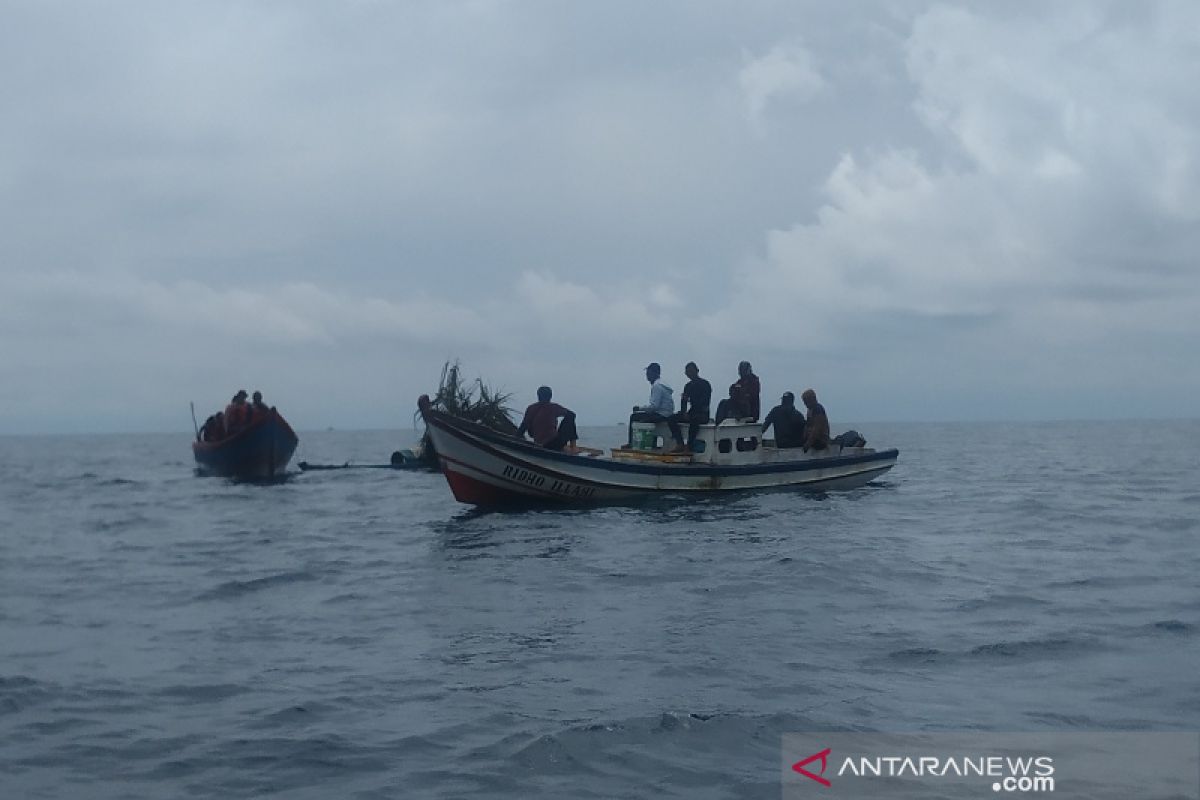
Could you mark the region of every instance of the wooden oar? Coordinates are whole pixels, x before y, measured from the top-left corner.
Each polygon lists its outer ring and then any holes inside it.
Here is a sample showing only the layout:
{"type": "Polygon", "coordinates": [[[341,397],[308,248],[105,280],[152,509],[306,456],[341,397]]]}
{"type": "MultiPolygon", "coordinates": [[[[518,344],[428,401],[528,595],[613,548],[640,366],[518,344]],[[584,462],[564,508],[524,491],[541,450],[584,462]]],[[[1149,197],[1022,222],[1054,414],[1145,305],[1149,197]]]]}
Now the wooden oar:
{"type": "Polygon", "coordinates": [[[196,437],[198,441],[200,437],[199,427],[198,426],[194,409],[194,402],[188,401],[191,409],[191,414],[194,426],[196,437]]]}

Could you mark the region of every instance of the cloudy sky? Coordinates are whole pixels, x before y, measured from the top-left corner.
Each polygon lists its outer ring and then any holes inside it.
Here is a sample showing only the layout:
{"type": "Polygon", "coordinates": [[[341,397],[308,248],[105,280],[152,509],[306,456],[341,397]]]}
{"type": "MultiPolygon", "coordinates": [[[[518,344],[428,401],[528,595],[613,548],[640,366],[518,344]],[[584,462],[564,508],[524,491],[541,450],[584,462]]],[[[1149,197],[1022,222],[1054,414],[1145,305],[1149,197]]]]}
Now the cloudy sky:
{"type": "Polygon", "coordinates": [[[543,382],[587,424],[612,424],[648,394],[641,367],[658,360],[678,391],[688,358],[723,392],[741,358],[752,360],[768,398],[812,385],[840,421],[1197,417],[1200,382],[1200,4],[1193,2],[866,3],[498,0],[411,2],[241,0],[88,2],[0,1],[0,433],[191,429],[187,402],[211,412],[238,388],[261,389],[300,429],[410,426],[416,395],[432,389],[447,357],[529,402],[543,382]]]}

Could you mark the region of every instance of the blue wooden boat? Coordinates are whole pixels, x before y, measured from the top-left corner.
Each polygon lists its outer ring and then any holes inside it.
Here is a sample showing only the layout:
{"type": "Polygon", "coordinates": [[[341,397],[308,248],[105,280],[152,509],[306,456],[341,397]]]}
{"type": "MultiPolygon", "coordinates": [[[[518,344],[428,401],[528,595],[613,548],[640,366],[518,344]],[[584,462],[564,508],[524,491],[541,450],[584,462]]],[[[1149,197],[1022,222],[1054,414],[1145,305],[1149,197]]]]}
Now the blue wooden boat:
{"type": "Polygon", "coordinates": [[[198,473],[247,480],[269,480],[283,475],[298,444],[298,438],[292,428],[276,409],[271,408],[270,412],[234,434],[215,442],[194,441],[192,445],[198,473]]]}

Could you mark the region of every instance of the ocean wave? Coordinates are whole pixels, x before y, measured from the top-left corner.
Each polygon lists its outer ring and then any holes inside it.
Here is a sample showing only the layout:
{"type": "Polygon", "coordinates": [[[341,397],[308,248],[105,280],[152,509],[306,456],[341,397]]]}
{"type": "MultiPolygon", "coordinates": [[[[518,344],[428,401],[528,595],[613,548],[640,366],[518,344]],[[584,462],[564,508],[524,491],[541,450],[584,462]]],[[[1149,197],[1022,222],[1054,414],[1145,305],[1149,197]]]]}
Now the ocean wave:
{"type": "Polygon", "coordinates": [[[211,590],[203,593],[196,599],[203,600],[214,600],[234,598],[280,586],[317,580],[317,576],[310,572],[301,570],[280,573],[247,580],[238,580],[228,581],[219,585],[211,590]]]}
{"type": "Polygon", "coordinates": [[[286,728],[302,727],[314,724],[319,720],[328,715],[334,708],[330,705],[318,702],[310,702],[303,705],[295,705],[272,712],[268,714],[257,716],[247,727],[259,729],[286,728]]]}
{"type": "Polygon", "coordinates": [[[1083,654],[1098,648],[1099,644],[1095,639],[1076,636],[1060,636],[1026,640],[994,642],[977,646],[968,651],[971,657],[997,659],[1018,659],[1063,658],[1083,654]]]}
{"type": "Polygon", "coordinates": [[[952,656],[935,648],[926,648],[914,647],[891,652],[887,656],[889,660],[907,663],[931,663],[946,660],[952,656]]]}
{"type": "Polygon", "coordinates": [[[34,679],[24,675],[15,675],[11,676],[0,676],[0,715],[13,714],[43,703],[52,698],[61,694],[61,687],[34,679]]]}
{"type": "Polygon", "coordinates": [[[485,770],[504,785],[514,781],[528,793],[588,796],[578,790],[596,786],[597,797],[628,796],[694,797],[699,796],[770,796],[778,793],[779,746],[783,733],[828,729],[828,725],[794,714],[755,715],[700,710],[696,711],[663,711],[659,715],[585,722],[547,733],[511,735],[472,752],[468,760],[478,773],[485,770]],[[735,761],[727,758],[731,751],[737,754],[735,761]]]}
{"type": "Polygon", "coordinates": [[[173,685],[156,691],[155,695],[167,699],[188,704],[202,704],[218,702],[244,694],[249,691],[248,687],[226,683],[218,684],[173,685]]]}
{"type": "Polygon", "coordinates": [[[1003,609],[1049,605],[1049,601],[1029,595],[1021,594],[997,594],[980,598],[976,598],[962,602],[956,607],[961,611],[977,611],[987,609],[1003,609]]]}
{"type": "Polygon", "coordinates": [[[1152,585],[1157,582],[1157,578],[1150,576],[1111,575],[1098,575],[1068,580],[1055,581],[1045,584],[1046,588],[1055,589],[1114,589],[1152,585]]]}

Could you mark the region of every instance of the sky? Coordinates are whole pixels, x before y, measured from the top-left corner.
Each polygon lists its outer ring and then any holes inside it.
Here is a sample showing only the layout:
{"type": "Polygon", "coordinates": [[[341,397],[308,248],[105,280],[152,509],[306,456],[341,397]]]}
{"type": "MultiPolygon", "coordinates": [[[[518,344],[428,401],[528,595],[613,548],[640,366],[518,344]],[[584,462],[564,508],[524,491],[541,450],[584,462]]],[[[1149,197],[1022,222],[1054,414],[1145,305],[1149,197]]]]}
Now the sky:
{"type": "Polygon", "coordinates": [[[417,395],[434,390],[446,359],[528,404],[543,383],[587,425],[617,423],[649,395],[642,368],[656,360],[678,394],[685,361],[695,360],[720,397],[745,358],[762,380],[767,408],[783,391],[816,388],[836,428],[844,422],[1197,417],[1200,382],[1200,4],[1193,2],[691,2],[181,0],[173,2],[0,1],[0,433],[191,431],[189,401],[203,420],[240,388],[261,390],[299,430],[410,427],[417,395]]]}

